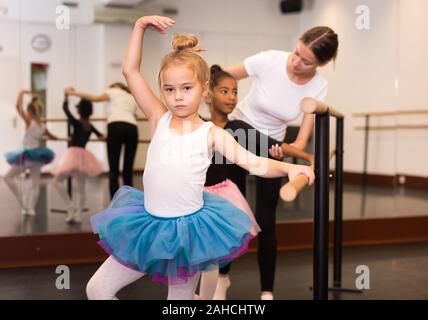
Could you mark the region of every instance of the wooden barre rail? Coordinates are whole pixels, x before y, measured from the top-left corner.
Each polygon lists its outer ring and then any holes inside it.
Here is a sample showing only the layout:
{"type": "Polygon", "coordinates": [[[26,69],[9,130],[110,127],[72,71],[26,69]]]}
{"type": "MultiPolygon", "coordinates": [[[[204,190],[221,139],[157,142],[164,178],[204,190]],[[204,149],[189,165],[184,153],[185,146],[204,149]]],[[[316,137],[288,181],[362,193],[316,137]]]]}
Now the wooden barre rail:
{"type": "MultiPolygon", "coordinates": [[[[301,109],[304,113],[311,114],[318,114],[320,115],[328,113],[330,115],[338,119],[343,119],[344,115],[330,106],[320,101],[308,97],[303,99],[300,104],[301,109]]],[[[289,202],[294,200],[297,196],[308,184],[308,179],[305,174],[300,174],[294,179],[281,187],[280,192],[280,196],[284,201],[289,202]]],[[[330,152],[330,159],[336,154],[335,149],[330,152]]],[[[314,169],[314,164],[312,163],[310,168],[314,169]]]]}
{"type": "MultiPolygon", "coordinates": [[[[42,122],[65,122],[69,119],[65,118],[46,118],[42,119],[42,122]]],[[[91,116],[90,121],[91,122],[103,122],[107,121],[107,118],[105,117],[97,117],[92,118],[91,116]]],[[[135,119],[138,121],[146,122],[149,120],[146,118],[142,118],[140,117],[135,119]]]]}
{"type": "MultiPolygon", "coordinates": [[[[57,139],[45,139],[43,140],[56,141],[71,141],[71,139],[69,138],[59,138],[57,139]]],[[[94,142],[106,142],[106,140],[100,139],[90,139],[87,141],[94,142]]],[[[150,143],[151,141],[152,140],[144,139],[139,139],[138,142],[141,143],[150,143]]]]}
{"type": "Polygon", "coordinates": [[[361,126],[355,127],[356,130],[365,130],[367,129],[372,131],[383,130],[391,130],[410,129],[428,129],[428,125],[394,125],[388,126],[384,125],[386,126],[370,126],[366,128],[361,126]]]}
{"type": "Polygon", "coordinates": [[[355,113],[352,115],[355,117],[375,116],[388,116],[405,115],[424,114],[428,114],[428,109],[416,109],[412,110],[405,110],[389,111],[381,112],[383,111],[377,112],[371,112],[361,113],[363,112],[355,113]]]}
{"type": "MultiPolygon", "coordinates": [[[[280,198],[287,202],[291,202],[294,201],[297,196],[308,184],[308,179],[306,175],[302,174],[300,174],[294,179],[283,185],[280,190],[280,198]]],[[[336,150],[331,150],[330,153],[330,160],[335,156],[336,152],[336,150]]],[[[311,167],[313,171],[314,169],[314,165],[312,162],[311,167]]]]}
{"type": "Polygon", "coordinates": [[[336,110],[332,107],[322,102],[316,100],[312,98],[303,98],[300,105],[303,112],[309,114],[323,114],[328,113],[332,116],[336,118],[344,118],[344,115],[336,110]]]}

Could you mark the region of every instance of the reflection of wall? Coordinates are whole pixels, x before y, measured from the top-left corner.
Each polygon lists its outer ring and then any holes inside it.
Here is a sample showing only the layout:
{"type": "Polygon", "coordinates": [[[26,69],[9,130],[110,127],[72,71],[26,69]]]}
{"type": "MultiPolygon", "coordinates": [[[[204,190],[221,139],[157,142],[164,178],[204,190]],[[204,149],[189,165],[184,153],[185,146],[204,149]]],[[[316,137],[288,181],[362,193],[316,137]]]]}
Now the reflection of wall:
{"type": "MultiPolygon", "coordinates": [[[[313,10],[304,12],[301,17],[301,32],[316,24],[326,24],[336,29],[340,36],[340,49],[336,68],[330,66],[321,71],[329,81],[329,95],[327,100],[345,113],[347,117],[345,125],[345,171],[362,172],[364,132],[354,130],[355,126],[363,125],[363,119],[351,117],[354,112],[428,108],[428,94],[426,88],[426,76],[428,72],[428,61],[426,57],[428,46],[425,40],[428,23],[425,16],[428,11],[428,2],[424,0],[375,0],[362,2],[358,0],[325,0],[315,1],[313,10]],[[369,6],[371,26],[369,30],[359,30],[355,27],[356,7],[362,4],[369,6]]],[[[411,175],[428,176],[428,169],[424,163],[427,149],[428,130],[370,132],[368,172],[386,174],[404,173],[411,175]]],[[[414,124],[425,124],[428,116],[406,117],[388,117],[372,119],[371,125],[393,125],[397,123],[414,124]]]]}
{"type": "MultiPolygon", "coordinates": [[[[339,52],[336,66],[330,65],[320,71],[329,80],[329,92],[327,101],[344,113],[346,117],[345,128],[345,149],[344,170],[362,172],[364,135],[362,131],[355,131],[354,126],[362,124],[362,118],[353,118],[352,114],[356,112],[382,110],[396,108],[396,96],[394,84],[397,62],[397,43],[396,38],[397,26],[395,1],[387,0],[365,1],[370,10],[370,21],[371,25],[369,30],[358,30],[355,26],[356,16],[355,9],[362,4],[359,0],[338,1],[334,0],[315,1],[313,9],[304,13],[301,20],[301,32],[315,25],[327,25],[333,28],[339,35],[339,52]]],[[[369,172],[388,174],[395,174],[395,135],[390,132],[383,132],[381,136],[376,133],[371,134],[369,154],[370,159],[368,167],[369,172]]],[[[330,126],[335,129],[335,123],[333,119],[330,126]]],[[[334,147],[334,138],[330,143],[334,147]]]]}
{"type": "MultiPolygon", "coordinates": [[[[427,88],[428,78],[428,46],[426,32],[428,25],[427,15],[428,11],[428,1],[424,0],[401,0],[399,3],[399,45],[398,49],[399,59],[398,69],[399,85],[398,106],[402,109],[428,109],[428,92],[427,88]]],[[[421,130],[402,130],[397,137],[397,150],[396,154],[397,172],[404,174],[422,176],[428,177],[428,168],[426,164],[428,153],[428,129],[421,130]]],[[[428,114],[424,115],[399,117],[399,122],[409,124],[428,124],[428,114]]]]}
{"type": "MultiPolygon", "coordinates": [[[[19,77],[15,77],[10,75],[18,75],[20,68],[18,59],[15,57],[10,57],[6,58],[0,59],[0,84],[1,82],[0,91],[0,126],[1,130],[0,141],[0,174],[4,173],[9,167],[3,156],[4,153],[15,149],[19,146],[21,141],[20,137],[23,131],[23,124],[19,121],[18,123],[18,116],[16,112],[15,104],[16,94],[20,88],[19,81],[19,77]]],[[[0,28],[0,38],[2,38],[2,28],[0,28]]]]}

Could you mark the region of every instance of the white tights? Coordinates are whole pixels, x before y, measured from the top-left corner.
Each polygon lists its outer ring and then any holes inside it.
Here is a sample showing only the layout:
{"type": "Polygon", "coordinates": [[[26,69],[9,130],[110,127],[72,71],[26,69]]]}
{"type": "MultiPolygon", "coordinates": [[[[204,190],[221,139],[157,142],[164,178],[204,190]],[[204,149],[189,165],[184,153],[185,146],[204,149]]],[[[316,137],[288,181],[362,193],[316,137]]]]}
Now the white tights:
{"type": "MultiPolygon", "coordinates": [[[[85,194],[84,189],[86,176],[81,173],[72,174],[76,184],[74,189],[74,193],[76,201],[78,211],[82,211],[84,206],[85,198],[85,194]]],[[[73,202],[68,193],[65,182],[68,177],[67,175],[59,175],[55,178],[54,183],[55,187],[62,199],[69,209],[73,207],[73,202]]]]}
{"type": "MultiPolygon", "coordinates": [[[[144,276],[145,274],[126,267],[117,262],[111,255],[100,267],[88,282],[86,289],[87,296],[89,300],[117,300],[116,294],[119,290],[132,283],[144,276]]],[[[168,300],[192,300],[199,279],[200,273],[199,273],[188,279],[187,283],[178,285],[168,285],[168,300]]]]}
{"type": "Polygon", "coordinates": [[[214,296],[216,289],[219,276],[219,270],[220,269],[216,268],[215,269],[208,271],[204,271],[201,273],[201,277],[199,293],[199,298],[202,300],[212,300],[214,296]]]}
{"type": "Polygon", "coordinates": [[[17,199],[19,203],[22,208],[30,210],[34,210],[36,204],[38,199],[40,188],[41,164],[37,163],[30,163],[23,166],[14,165],[9,169],[4,178],[6,183],[14,195],[17,199]],[[18,176],[28,169],[30,170],[30,189],[25,201],[23,198],[23,187],[22,182],[18,185],[17,181],[18,176]]]}

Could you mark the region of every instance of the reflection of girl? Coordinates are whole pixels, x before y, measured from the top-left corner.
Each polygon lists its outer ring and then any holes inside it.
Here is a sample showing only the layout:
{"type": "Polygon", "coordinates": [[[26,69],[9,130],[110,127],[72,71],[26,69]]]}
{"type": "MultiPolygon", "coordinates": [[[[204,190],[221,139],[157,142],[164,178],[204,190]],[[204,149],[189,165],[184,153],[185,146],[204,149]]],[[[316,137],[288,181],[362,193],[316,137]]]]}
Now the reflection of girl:
{"type": "MultiPolygon", "coordinates": [[[[248,94],[232,113],[229,118],[233,120],[242,120],[259,130],[268,130],[270,136],[279,141],[283,141],[288,123],[300,115],[300,101],[305,97],[310,97],[320,100],[324,100],[327,94],[327,81],[317,73],[317,68],[325,66],[337,56],[338,36],[333,30],[327,27],[315,27],[305,32],[298,42],[294,52],[287,52],[272,50],[266,51],[247,58],[244,62],[225,69],[239,80],[253,75],[255,80],[248,94]]],[[[262,230],[258,237],[258,258],[260,273],[262,299],[273,299],[273,294],[276,260],[276,210],[281,183],[281,179],[269,179],[256,177],[256,218],[262,230]]],[[[303,151],[313,128],[313,115],[305,114],[303,118],[298,135],[295,142],[290,144],[303,151]]],[[[245,187],[245,173],[235,165],[230,178],[239,186],[245,187]]]]}
{"type": "Polygon", "coordinates": [[[119,164],[122,147],[124,149],[124,153],[122,175],[124,185],[133,186],[133,168],[138,142],[138,130],[136,117],[137,105],[127,86],[120,82],[110,84],[110,88],[100,95],[94,95],[77,91],[73,89],[67,89],[66,93],[71,96],[76,96],[94,102],[108,101],[110,104],[110,114],[107,120],[107,151],[109,167],[109,185],[110,194],[111,198],[119,188],[119,164]]]}
{"type": "Polygon", "coordinates": [[[155,95],[140,71],[143,38],[146,29],[153,29],[163,34],[175,22],[167,17],[149,16],[138,19],[132,32],[125,58],[123,71],[134,96],[148,119],[152,130],[152,138],[147,154],[147,160],[143,178],[144,192],[125,186],[118,190],[108,208],[92,217],[91,222],[95,233],[100,234],[100,243],[111,255],[96,272],[87,285],[87,294],[90,299],[115,299],[117,291],[147,274],[154,281],[168,284],[168,299],[192,299],[201,269],[215,268],[219,263],[226,262],[244,253],[252,236],[253,223],[246,213],[225,199],[202,190],[213,152],[218,151],[232,161],[249,159],[240,165],[263,176],[282,176],[288,174],[292,177],[300,173],[306,174],[312,183],[314,176],[309,167],[293,165],[254,156],[238,145],[231,135],[211,122],[203,122],[198,115],[198,110],[203,99],[207,96],[209,89],[209,68],[206,62],[198,53],[196,36],[175,35],[172,43],[174,51],[166,55],[162,60],[161,69],[158,77],[161,94],[161,100],[155,95]]]}
{"type": "Polygon", "coordinates": [[[30,91],[20,91],[17,102],[17,109],[18,113],[25,122],[26,128],[23,144],[23,149],[15,152],[10,152],[6,154],[7,162],[12,165],[5,176],[5,181],[17,199],[21,207],[21,213],[35,216],[35,207],[39,195],[41,167],[46,164],[50,163],[54,157],[54,153],[50,149],[40,146],[44,135],[51,139],[57,138],[49,132],[43,124],[41,118],[43,107],[41,103],[37,97],[33,97],[31,101],[28,105],[26,112],[23,108],[23,99],[25,94],[30,94],[30,91]],[[26,170],[29,170],[29,174],[31,187],[26,199],[24,200],[16,181],[16,177],[26,170]]]}
{"type": "Polygon", "coordinates": [[[68,213],[65,222],[70,223],[74,222],[81,223],[81,214],[85,200],[84,186],[86,176],[98,176],[102,171],[102,166],[92,153],[85,148],[91,134],[93,133],[102,138],[106,138],[88,121],[92,112],[92,103],[87,100],[81,99],[77,106],[80,119],[76,119],[71,113],[68,106],[68,99],[66,94],[63,105],[63,109],[72,127],[72,135],[70,144],[68,149],[59,162],[57,166],[53,171],[55,178],[54,183],[61,197],[66,204],[68,213]],[[76,195],[77,208],[75,208],[70,198],[65,186],[64,182],[71,174],[76,182],[76,188],[75,197],[76,195]]]}
{"type": "MultiPolygon", "coordinates": [[[[235,108],[237,101],[237,82],[230,74],[226,72],[218,65],[211,66],[210,87],[210,98],[206,101],[211,110],[211,120],[217,126],[223,128],[232,134],[239,137],[238,141],[243,147],[260,151],[261,147],[268,151],[268,148],[272,156],[282,159],[284,154],[297,156],[311,161],[312,157],[310,154],[266,136],[259,132],[243,121],[239,120],[228,120],[228,116],[235,108]],[[244,140],[241,141],[239,133],[243,133],[244,140]]],[[[212,163],[208,169],[205,185],[205,191],[214,193],[231,201],[233,204],[249,214],[250,218],[254,219],[250,208],[246,200],[236,185],[232,181],[228,179],[228,173],[231,165],[227,164],[227,159],[214,155],[212,159],[212,163]]],[[[199,292],[200,298],[204,300],[208,299],[223,300],[226,298],[226,291],[230,283],[228,275],[230,264],[227,264],[220,269],[220,277],[218,277],[218,269],[202,273],[200,290],[199,292]]],[[[256,222],[254,221],[255,228],[254,233],[260,231],[256,222]]]]}

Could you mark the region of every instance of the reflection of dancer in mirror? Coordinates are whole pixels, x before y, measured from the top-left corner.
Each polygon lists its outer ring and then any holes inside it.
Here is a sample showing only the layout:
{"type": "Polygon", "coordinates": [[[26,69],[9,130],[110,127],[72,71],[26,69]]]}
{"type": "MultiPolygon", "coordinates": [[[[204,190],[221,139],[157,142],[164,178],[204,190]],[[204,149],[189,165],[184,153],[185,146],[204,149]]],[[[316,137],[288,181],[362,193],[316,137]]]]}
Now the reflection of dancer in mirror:
{"type": "Polygon", "coordinates": [[[111,83],[110,88],[100,95],[95,95],[81,92],[70,88],[67,93],[71,96],[76,96],[94,102],[109,102],[110,108],[110,114],[107,120],[107,151],[109,167],[109,187],[111,199],[119,187],[119,177],[120,173],[119,166],[121,151],[124,148],[122,175],[124,185],[133,186],[133,169],[136,152],[138,144],[138,129],[136,115],[137,107],[136,103],[127,86],[121,82],[111,83]]]}
{"type": "Polygon", "coordinates": [[[168,284],[168,299],[193,299],[200,272],[211,268],[218,268],[218,264],[229,261],[244,253],[253,235],[254,225],[248,215],[224,198],[203,191],[206,174],[214,151],[220,152],[233,162],[241,160],[245,169],[265,177],[288,176],[293,177],[304,172],[312,184],[314,178],[312,170],[306,166],[292,165],[255,156],[239,146],[232,136],[212,123],[202,121],[198,114],[199,107],[209,90],[209,68],[206,62],[199,54],[196,36],[184,36],[176,34],[173,39],[173,51],[163,58],[158,78],[161,94],[161,100],[155,95],[140,71],[143,39],[146,29],[150,28],[164,34],[175,22],[167,17],[149,16],[140,18],[136,23],[132,33],[124,60],[123,71],[134,97],[150,122],[152,139],[147,154],[147,160],[143,178],[144,192],[125,186],[118,190],[108,208],[92,217],[91,221],[94,232],[100,235],[100,245],[111,255],[93,276],[86,287],[89,299],[115,299],[118,290],[147,274],[156,282],[168,284]]]}
{"type": "Polygon", "coordinates": [[[72,132],[71,141],[66,152],[62,157],[53,171],[55,177],[54,184],[61,197],[67,206],[67,212],[66,223],[81,223],[81,215],[85,201],[85,180],[87,176],[93,177],[98,175],[102,172],[102,168],[101,164],[90,151],[85,149],[85,147],[92,133],[102,139],[106,139],[89,121],[93,109],[90,101],[83,99],[76,105],[80,119],[76,119],[72,114],[69,109],[67,92],[73,89],[65,89],[65,98],[63,104],[63,109],[72,128],[72,132]],[[75,194],[76,204],[75,206],[67,191],[65,183],[66,179],[72,175],[76,183],[75,194]]]}
{"type": "MultiPolygon", "coordinates": [[[[271,156],[279,160],[283,159],[284,155],[296,156],[312,162],[312,155],[289,145],[278,141],[261,133],[242,120],[228,120],[228,116],[234,109],[237,103],[238,97],[237,81],[232,76],[217,65],[211,66],[210,93],[207,103],[210,107],[211,115],[211,120],[215,125],[224,129],[231,133],[243,147],[250,151],[253,150],[259,154],[264,152],[259,150],[263,148],[271,154],[271,156]]],[[[250,217],[254,220],[254,216],[244,196],[245,190],[239,190],[237,186],[232,181],[228,179],[228,172],[231,165],[226,164],[226,159],[214,154],[210,167],[207,172],[204,191],[211,192],[227,199],[237,207],[248,213],[250,217]]],[[[226,300],[226,289],[229,285],[229,279],[228,275],[231,263],[229,263],[220,268],[220,277],[217,269],[202,273],[199,294],[199,298],[203,300],[226,300]]],[[[254,221],[254,225],[258,227],[256,222],[254,221]]]]}
{"type": "MultiPolygon", "coordinates": [[[[283,141],[288,123],[296,118],[301,114],[300,103],[303,98],[310,97],[323,101],[327,94],[327,81],[316,71],[320,67],[325,66],[336,58],[338,46],[338,36],[333,30],[327,27],[316,27],[307,31],[302,35],[293,52],[288,52],[273,50],[265,51],[245,59],[244,62],[224,69],[238,80],[254,75],[254,82],[249,92],[228,117],[232,120],[242,120],[259,130],[267,130],[270,136],[279,141],[283,141]]],[[[276,211],[282,179],[268,179],[256,177],[256,218],[262,230],[258,237],[258,258],[261,286],[261,299],[273,299],[273,294],[277,249],[275,229],[276,225],[276,211]]],[[[297,138],[291,145],[302,150],[306,147],[309,138],[314,124],[314,115],[304,114],[297,138]]],[[[242,189],[245,185],[246,172],[237,166],[232,166],[229,177],[233,181],[242,189]]]]}
{"type": "Polygon", "coordinates": [[[25,215],[27,214],[31,216],[35,216],[35,206],[39,197],[40,183],[41,167],[46,164],[50,163],[54,157],[54,153],[50,149],[40,146],[45,135],[50,139],[57,139],[57,137],[51,134],[43,123],[41,118],[43,110],[43,105],[36,96],[33,96],[25,111],[23,107],[23,100],[25,95],[32,95],[29,91],[24,90],[19,93],[16,106],[18,113],[25,122],[26,129],[22,149],[18,151],[6,153],[6,158],[11,167],[5,175],[5,181],[17,199],[21,207],[21,213],[25,215]],[[29,170],[30,186],[30,190],[25,199],[17,183],[16,178],[26,170],[29,170]]]}

